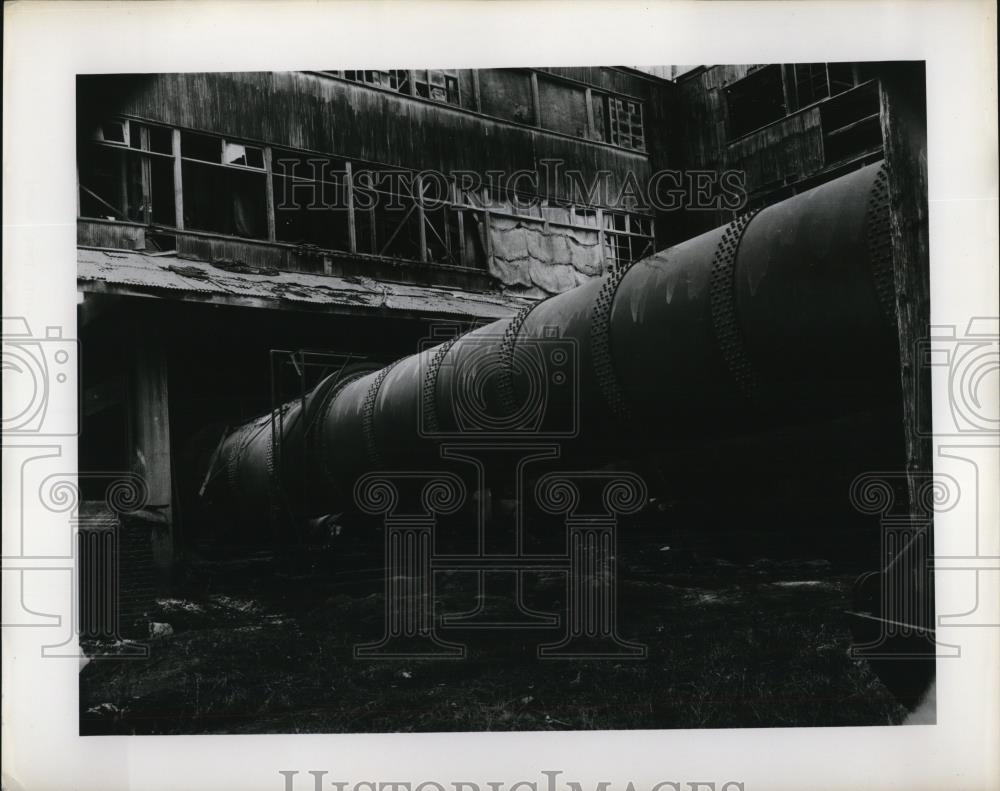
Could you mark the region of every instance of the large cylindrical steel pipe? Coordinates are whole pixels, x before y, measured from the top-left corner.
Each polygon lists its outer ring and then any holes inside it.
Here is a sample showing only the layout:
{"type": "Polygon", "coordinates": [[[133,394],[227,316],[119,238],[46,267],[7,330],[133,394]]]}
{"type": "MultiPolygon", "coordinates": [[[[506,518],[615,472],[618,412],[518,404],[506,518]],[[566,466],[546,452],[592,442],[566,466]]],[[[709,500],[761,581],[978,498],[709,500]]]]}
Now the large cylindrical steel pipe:
{"type": "Polygon", "coordinates": [[[238,429],[224,439],[215,458],[217,493],[262,508],[263,499],[278,495],[318,513],[348,506],[354,480],[369,470],[434,462],[440,442],[479,439],[519,441],[544,437],[565,442],[581,458],[620,459],[678,438],[718,434],[790,414],[835,415],[891,398],[897,388],[897,348],[885,176],[881,165],[871,165],[668,249],[453,340],[373,371],[331,376],[300,405],[283,407],[282,431],[267,430],[268,417],[238,429]],[[305,481],[313,493],[302,499],[283,495],[305,481]],[[277,471],[273,462],[280,450],[282,460],[297,458],[277,471]]]}

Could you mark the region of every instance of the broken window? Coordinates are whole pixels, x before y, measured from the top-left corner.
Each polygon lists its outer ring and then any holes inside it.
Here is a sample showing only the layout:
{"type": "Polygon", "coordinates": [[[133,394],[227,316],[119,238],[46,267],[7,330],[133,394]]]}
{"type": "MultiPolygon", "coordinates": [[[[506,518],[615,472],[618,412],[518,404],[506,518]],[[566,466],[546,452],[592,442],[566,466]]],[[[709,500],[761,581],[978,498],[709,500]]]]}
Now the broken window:
{"type": "Polygon", "coordinates": [[[111,120],[103,123],[97,128],[96,139],[102,142],[128,146],[129,144],[129,122],[126,120],[111,120]]]}
{"type": "Polygon", "coordinates": [[[110,220],[174,225],[174,209],[173,170],[171,152],[171,130],[122,119],[113,119],[99,124],[90,140],[78,147],[80,217],[110,220]]]}
{"type": "Polygon", "coordinates": [[[645,150],[642,103],[637,100],[595,92],[592,96],[592,109],[594,124],[594,138],[606,142],[625,148],[641,151],[645,150]]]}
{"type": "Polygon", "coordinates": [[[848,63],[814,63],[810,64],[794,64],[792,68],[793,73],[796,107],[802,108],[819,101],[839,94],[854,87],[854,77],[852,65],[848,63]]]}
{"type": "Polygon", "coordinates": [[[80,213],[82,217],[122,221],[142,222],[144,202],[141,178],[141,161],[129,148],[116,150],[100,145],[82,146],[78,153],[80,200],[80,213]]]}
{"type": "Polygon", "coordinates": [[[725,89],[729,120],[729,135],[730,139],[742,136],[784,117],[786,113],[781,69],[780,65],[774,64],[754,71],[725,89]]]}
{"type": "Polygon", "coordinates": [[[624,212],[604,211],[605,258],[611,268],[636,261],[654,252],[654,240],[652,231],[651,218],[624,212]]]}
{"type": "Polygon", "coordinates": [[[263,150],[260,148],[236,143],[224,142],[223,149],[223,164],[230,165],[236,165],[260,169],[264,169],[264,163],[263,150]]]}
{"type": "Polygon", "coordinates": [[[820,105],[820,115],[824,138],[824,153],[827,164],[850,160],[876,152],[884,145],[880,120],[880,102],[876,84],[869,82],[851,90],[843,92],[820,105]]]}
{"type": "Polygon", "coordinates": [[[149,150],[155,153],[168,155],[172,155],[172,129],[165,127],[147,126],[149,138],[149,150]]]}
{"type": "Polygon", "coordinates": [[[339,159],[275,149],[272,155],[273,186],[276,240],[284,242],[316,246],[327,249],[349,250],[348,207],[346,191],[346,163],[339,159]]]}
{"type": "Polygon", "coordinates": [[[404,171],[381,171],[377,174],[369,173],[359,174],[354,183],[356,237],[358,251],[371,254],[420,261],[421,254],[419,214],[414,196],[415,182],[412,174],[404,171]]]}
{"type": "Polygon", "coordinates": [[[183,198],[185,227],[194,229],[250,238],[267,239],[266,183],[261,149],[253,146],[232,143],[213,136],[190,132],[181,132],[183,198]]]}
{"type": "Polygon", "coordinates": [[[642,107],[640,102],[633,100],[615,97],[610,104],[610,120],[611,142],[624,148],[644,150],[644,141],[642,117],[642,107]]]}
{"type": "Polygon", "coordinates": [[[463,263],[462,247],[466,217],[451,201],[452,184],[441,179],[425,177],[419,181],[423,197],[423,211],[427,252],[427,260],[445,264],[459,265],[463,263]]]}
{"type": "Polygon", "coordinates": [[[364,83],[380,88],[396,91],[403,93],[409,93],[409,71],[404,69],[396,69],[394,70],[354,70],[328,71],[324,73],[343,78],[352,81],[364,83]]]}
{"type": "Polygon", "coordinates": [[[456,69],[443,70],[439,69],[421,69],[414,72],[416,95],[437,101],[456,105],[460,104],[458,73],[456,69]]]}

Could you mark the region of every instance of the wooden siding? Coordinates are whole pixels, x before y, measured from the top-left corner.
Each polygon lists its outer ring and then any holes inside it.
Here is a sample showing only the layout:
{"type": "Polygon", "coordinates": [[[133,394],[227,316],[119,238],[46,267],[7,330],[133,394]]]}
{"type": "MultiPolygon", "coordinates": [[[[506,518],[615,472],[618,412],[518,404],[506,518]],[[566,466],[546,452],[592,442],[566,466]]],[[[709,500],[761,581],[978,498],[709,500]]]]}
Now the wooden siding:
{"type": "Polygon", "coordinates": [[[722,164],[724,168],[740,170],[745,173],[746,183],[751,193],[783,186],[804,176],[820,171],[824,166],[823,136],[819,108],[815,108],[790,116],[763,129],[756,133],[743,137],[724,147],[722,164]]]}
{"type": "MultiPolygon", "coordinates": [[[[678,80],[677,111],[679,118],[674,127],[674,144],[671,148],[686,169],[743,172],[749,207],[757,207],[783,198],[835,176],[852,166],[872,161],[880,156],[877,134],[873,145],[865,143],[847,157],[826,150],[830,131],[823,114],[859,100],[864,92],[876,90],[873,84],[863,85],[792,113],[757,130],[738,137],[731,137],[726,88],[767,64],[715,65],[696,70],[678,80]]],[[[693,235],[731,220],[734,212],[717,211],[684,217],[685,235],[693,235]]],[[[654,158],[654,166],[661,166],[654,158]]]]}
{"type": "MultiPolygon", "coordinates": [[[[115,113],[251,141],[331,154],[398,167],[444,171],[538,170],[541,159],[558,159],[588,175],[602,169],[609,172],[611,187],[617,190],[630,170],[641,180],[650,174],[649,156],[602,144],[572,139],[542,130],[499,121],[442,104],[417,100],[312,73],[281,72],[277,73],[208,73],[96,76],[80,76],[78,100],[84,124],[102,116],[115,113]]],[[[561,183],[552,197],[565,197],[561,183]]]]}

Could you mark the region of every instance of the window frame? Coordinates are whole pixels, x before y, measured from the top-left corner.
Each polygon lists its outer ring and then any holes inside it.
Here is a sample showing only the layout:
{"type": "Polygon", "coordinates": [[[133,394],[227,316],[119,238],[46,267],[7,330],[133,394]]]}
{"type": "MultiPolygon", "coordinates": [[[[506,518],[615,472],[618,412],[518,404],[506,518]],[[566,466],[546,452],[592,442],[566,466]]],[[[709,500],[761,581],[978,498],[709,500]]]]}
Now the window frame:
{"type": "MultiPolygon", "coordinates": [[[[360,252],[358,215],[367,213],[374,234],[379,208],[363,210],[354,207],[355,192],[368,191],[384,196],[392,193],[378,186],[361,185],[354,176],[352,165],[375,165],[359,160],[224,136],[214,133],[125,118],[113,118],[129,129],[130,143],[137,133],[141,147],[127,146],[120,142],[88,139],[83,144],[112,150],[147,161],[155,158],[173,163],[174,223],[170,225],[154,221],[148,172],[143,178],[143,220],[116,219],[112,221],[140,225],[169,233],[172,229],[248,242],[298,246],[304,243],[277,239],[278,208],[275,204],[275,179],[285,179],[291,183],[308,183],[346,191],[349,249],[315,245],[319,249],[365,256],[394,257],[380,241],[371,252],[360,252]],[[258,174],[264,183],[267,236],[253,236],[195,227],[184,220],[184,165],[258,174]],[[284,157],[304,162],[320,160],[337,164],[338,168],[316,180],[312,172],[294,175],[273,166],[284,157]],[[213,150],[217,142],[219,161],[183,155],[183,135],[187,133],[210,139],[213,150]],[[249,150],[260,151],[262,166],[225,162],[226,146],[242,146],[244,158],[249,150]],[[169,133],[172,153],[151,150],[149,128],[169,133]]],[[[534,222],[597,232],[605,265],[621,262],[621,255],[608,256],[609,236],[645,240],[647,246],[655,244],[653,216],[634,211],[611,209],[595,204],[572,204],[546,195],[521,192],[502,197],[532,200],[535,210],[498,207],[484,184],[478,195],[460,191],[456,177],[451,176],[444,199],[439,198],[444,220],[430,220],[413,194],[401,195],[407,206],[414,202],[421,236],[419,257],[401,259],[470,268],[467,230],[485,222],[488,229],[490,214],[534,222]],[[607,218],[626,216],[624,230],[607,227],[607,218]],[[551,217],[554,208],[565,212],[565,221],[551,217]],[[648,234],[631,218],[650,224],[648,234]]],[[[78,204],[78,220],[108,222],[107,217],[83,215],[78,204]]],[[[394,168],[407,176],[416,176],[418,171],[394,168]]],[[[479,270],[486,268],[486,261],[480,261],[470,267],[479,270]]],[[[109,205],[121,217],[123,212],[109,205]]],[[[488,261],[491,250],[484,251],[488,261]]],[[[84,188],[78,179],[78,191],[84,188]]]]}

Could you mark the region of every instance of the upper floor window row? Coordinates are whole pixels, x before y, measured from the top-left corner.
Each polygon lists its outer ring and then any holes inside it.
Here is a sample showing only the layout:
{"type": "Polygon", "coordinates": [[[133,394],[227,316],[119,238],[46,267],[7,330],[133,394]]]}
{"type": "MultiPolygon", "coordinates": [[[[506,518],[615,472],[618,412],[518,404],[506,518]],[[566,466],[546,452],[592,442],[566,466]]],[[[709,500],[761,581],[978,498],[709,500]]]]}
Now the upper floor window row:
{"type": "Polygon", "coordinates": [[[472,70],[442,69],[397,70],[345,70],[324,72],[330,75],[388,90],[468,109],[501,119],[636,151],[646,152],[643,102],[635,98],[611,93],[556,77],[550,74],[522,69],[494,69],[472,70]]]}
{"type": "Polygon", "coordinates": [[[883,142],[880,120],[880,100],[870,64],[834,63],[765,65],[725,88],[729,138],[734,141],[793,114],[808,112],[812,114],[809,133],[811,144],[821,147],[823,160],[828,167],[870,156],[881,149],[883,142]]]}
{"type": "Polygon", "coordinates": [[[742,136],[802,109],[850,90],[865,80],[867,76],[855,63],[802,63],[782,65],[774,63],[755,70],[725,88],[726,102],[729,119],[729,139],[742,136]]]}
{"type": "Polygon", "coordinates": [[[455,105],[462,105],[461,99],[458,70],[433,69],[407,70],[395,69],[393,70],[342,70],[325,72],[331,75],[389,90],[455,105]]]}
{"type": "Polygon", "coordinates": [[[355,170],[350,160],[122,119],[102,122],[77,150],[80,218],[145,224],[169,233],[171,228],[362,254],[480,268],[509,235],[528,235],[539,244],[551,236],[561,239],[559,250],[571,245],[600,256],[606,266],[634,260],[653,251],[653,231],[650,218],[626,211],[575,205],[536,195],[516,195],[485,184],[464,186],[455,179],[430,177],[404,170],[355,170]]]}

